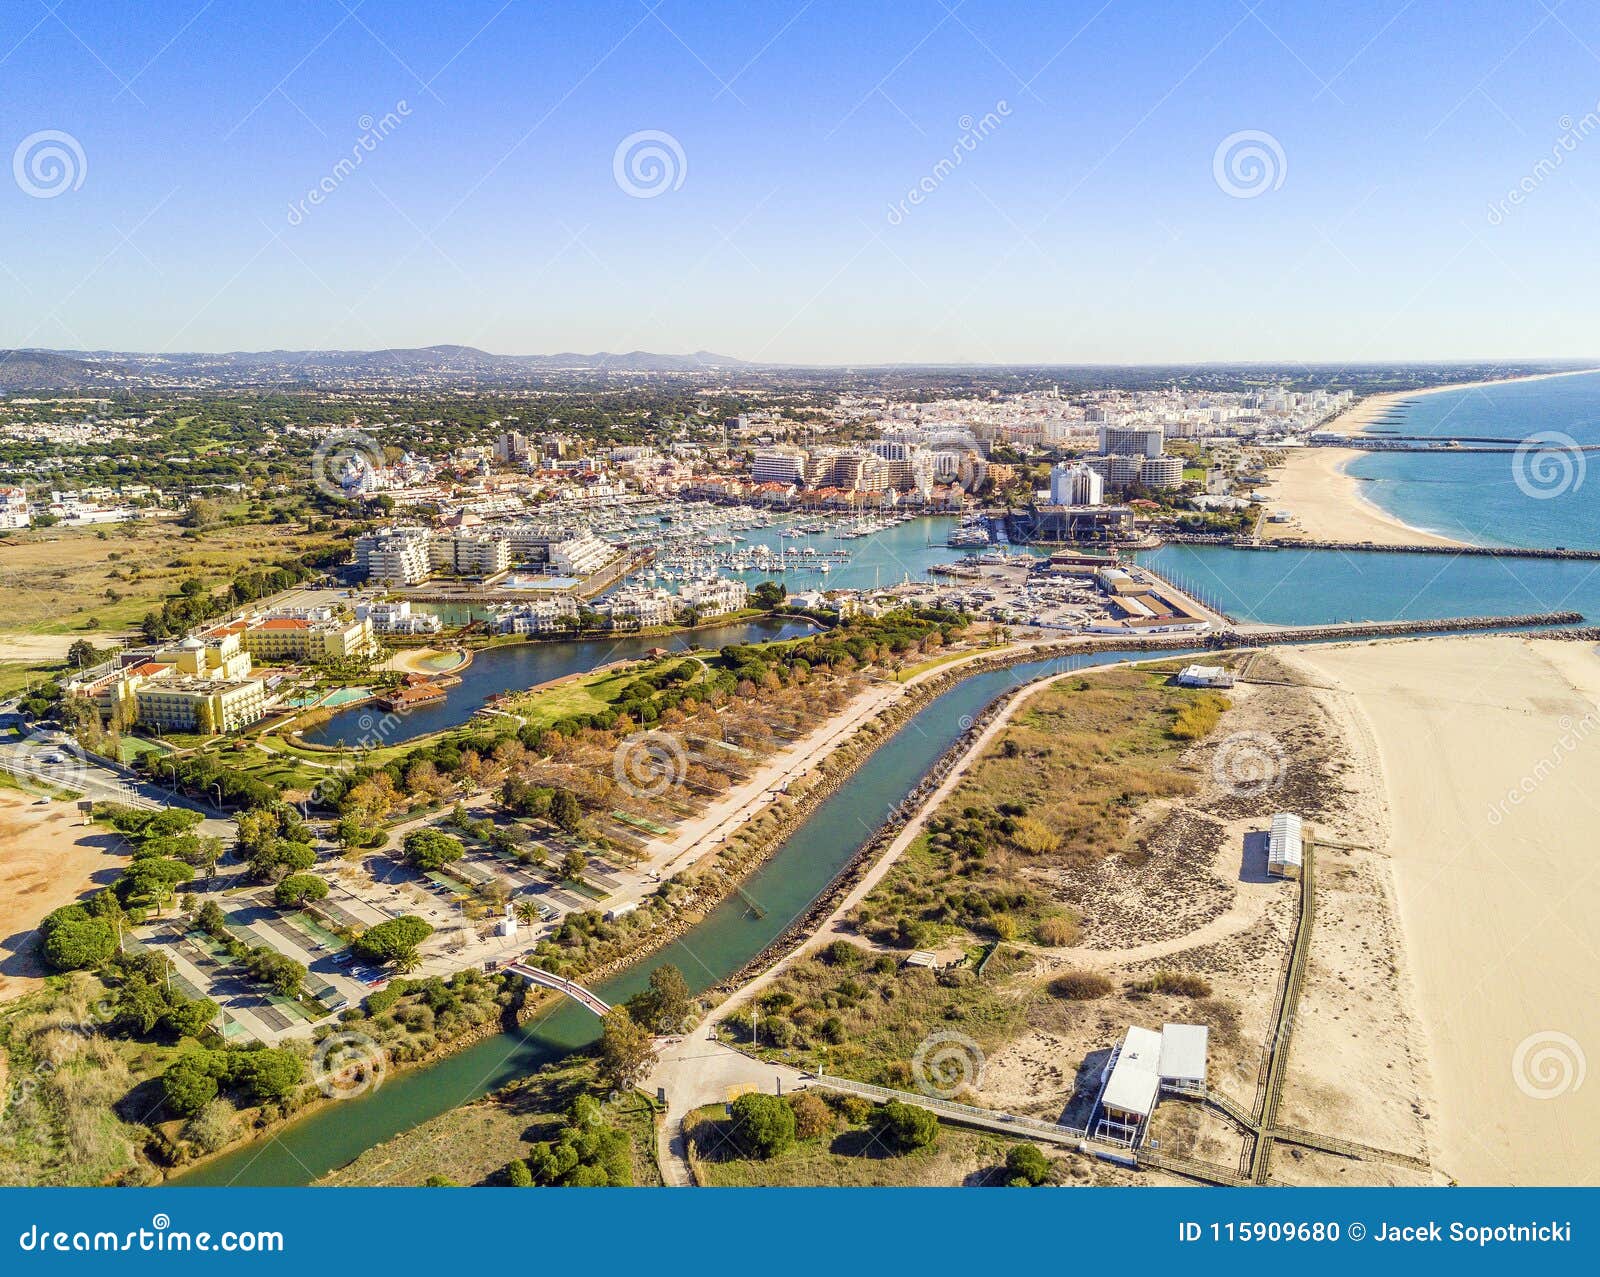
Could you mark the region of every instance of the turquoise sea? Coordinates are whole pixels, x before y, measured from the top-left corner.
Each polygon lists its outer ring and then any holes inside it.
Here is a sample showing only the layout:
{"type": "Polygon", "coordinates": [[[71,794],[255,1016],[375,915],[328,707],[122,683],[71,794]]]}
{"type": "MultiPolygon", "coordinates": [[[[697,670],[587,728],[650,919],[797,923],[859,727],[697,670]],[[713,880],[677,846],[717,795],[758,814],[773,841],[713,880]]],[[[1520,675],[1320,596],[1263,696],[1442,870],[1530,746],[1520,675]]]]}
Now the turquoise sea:
{"type": "Polygon", "coordinates": [[[1413,526],[1481,545],[1600,547],[1600,453],[1574,453],[1564,442],[1600,445],[1600,373],[1483,386],[1417,397],[1401,405],[1396,422],[1375,425],[1372,434],[1493,437],[1519,441],[1544,434],[1550,445],[1519,458],[1515,453],[1435,455],[1412,453],[1371,453],[1350,464],[1349,474],[1362,481],[1364,497],[1413,526]]]}
{"type": "MultiPolygon", "coordinates": [[[[1358,459],[1350,467],[1366,498],[1409,524],[1483,546],[1600,548],[1600,453],[1575,452],[1568,444],[1600,444],[1600,372],[1428,394],[1403,402],[1372,431],[1381,434],[1494,437],[1519,442],[1544,433],[1548,444],[1519,458],[1515,452],[1483,454],[1372,453],[1358,459]]],[[[1574,610],[1600,623],[1600,561],[1563,561],[1432,554],[1273,550],[1170,546],[1139,558],[1238,620],[1299,624],[1352,620],[1416,619],[1574,610]]]]}

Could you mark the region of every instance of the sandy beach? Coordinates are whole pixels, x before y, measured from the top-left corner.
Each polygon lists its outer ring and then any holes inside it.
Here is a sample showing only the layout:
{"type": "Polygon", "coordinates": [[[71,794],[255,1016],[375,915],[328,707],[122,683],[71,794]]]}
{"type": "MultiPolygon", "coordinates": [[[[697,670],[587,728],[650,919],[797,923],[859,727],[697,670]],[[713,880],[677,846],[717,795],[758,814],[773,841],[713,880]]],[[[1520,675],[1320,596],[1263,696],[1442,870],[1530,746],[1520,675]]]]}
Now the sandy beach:
{"type": "MultiPolygon", "coordinates": [[[[1259,494],[1269,513],[1286,512],[1293,522],[1263,524],[1263,535],[1291,539],[1369,542],[1382,545],[1462,545],[1468,542],[1414,527],[1388,513],[1362,495],[1363,481],[1348,473],[1348,464],[1367,454],[1351,448],[1307,447],[1289,450],[1284,463],[1259,494]]],[[[1595,370],[1585,369],[1484,382],[1455,383],[1417,390],[1377,395],[1360,400],[1323,428],[1342,433],[1362,433],[1401,403],[1424,396],[1488,385],[1498,385],[1576,375],[1595,370]]]]}
{"type": "Polygon", "coordinates": [[[1378,850],[1391,861],[1406,964],[1426,1037],[1433,1081],[1432,1153],[1435,1166],[1465,1185],[1595,1184],[1600,1181],[1600,1092],[1582,1086],[1589,1051],[1600,1049],[1600,990],[1592,921],[1600,907],[1600,876],[1581,832],[1589,827],[1600,777],[1600,658],[1589,644],[1495,636],[1395,642],[1296,651],[1287,662],[1326,688],[1325,705],[1343,733],[1372,742],[1356,782],[1382,798],[1388,811],[1378,850]]]}

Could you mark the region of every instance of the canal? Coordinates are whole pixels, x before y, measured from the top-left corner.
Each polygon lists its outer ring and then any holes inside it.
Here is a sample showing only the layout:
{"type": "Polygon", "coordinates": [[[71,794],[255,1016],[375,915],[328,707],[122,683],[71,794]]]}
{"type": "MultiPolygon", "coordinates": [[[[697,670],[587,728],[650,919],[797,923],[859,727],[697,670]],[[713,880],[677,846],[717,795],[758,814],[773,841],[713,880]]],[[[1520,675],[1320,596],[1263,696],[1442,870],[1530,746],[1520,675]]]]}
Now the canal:
{"type": "MultiPolygon", "coordinates": [[[[802,914],[963,730],[992,700],[1018,685],[1055,673],[1153,655],[1111,650],[1038,661],[977,675],[958,683],[912,716],[745,881],[746,893],[766,911],[760,919],[736,898],[721,905],[679,940],[595,989],[604,1000],[617,1004],[644,987],[650,970],[663,963],[676,964],[696,991],[712,986],[756,956],[802,914]]],[[[565,998],[542,1017],[388,1081],[377,1089],[323,1108],[271,1136],[219,1158],[173,1181],[184,1186],[301,1186],[349,1162],[368,1149],[439,1114],[480,1097],[597,1038],[598,1020],[565,998]]]]}
{"type": "MultiPolygon", "coordinates": [[[[466,723],[489,696],[524,689],[617,661],[638,659],[652,648],[717,650],[724,646],[792,638],[812,632],[817,627],[803,618],[762,617],[757,619],[656,636],[623,636],[598,640],[522,642],[487,648],[478,652],[443,701],[411,710],[403,715],[403,736],[385,736],[381,743],[388,746],[466,723]]],[[[351,747],[373,744],[374,723],[383,717],[368,706],[356,706],[339,711],[303,733],[303,740],[316,745],[351,747]]]]}

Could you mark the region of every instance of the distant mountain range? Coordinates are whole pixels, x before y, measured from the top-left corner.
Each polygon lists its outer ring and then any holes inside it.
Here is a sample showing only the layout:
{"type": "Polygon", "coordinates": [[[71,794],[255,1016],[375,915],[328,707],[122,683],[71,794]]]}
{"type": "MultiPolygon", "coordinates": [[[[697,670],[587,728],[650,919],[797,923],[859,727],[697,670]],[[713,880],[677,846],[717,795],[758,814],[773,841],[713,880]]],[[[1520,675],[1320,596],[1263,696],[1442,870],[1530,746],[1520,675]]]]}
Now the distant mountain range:
{"type": "Polygon", "coordinates": [[[416,383],[436,379],[444,381],[518,382],[567,373],[687,373],[750,368],[758,365],[704,350],[687,355],[668,355],[642,351],[513,356],[497,355],[468,346],[439,345],[369,351],[287,351],[161,354],[109,351],[0,350],[0,391],[48,391],[173,386],[249,386],[361,381],[416,383]]]}

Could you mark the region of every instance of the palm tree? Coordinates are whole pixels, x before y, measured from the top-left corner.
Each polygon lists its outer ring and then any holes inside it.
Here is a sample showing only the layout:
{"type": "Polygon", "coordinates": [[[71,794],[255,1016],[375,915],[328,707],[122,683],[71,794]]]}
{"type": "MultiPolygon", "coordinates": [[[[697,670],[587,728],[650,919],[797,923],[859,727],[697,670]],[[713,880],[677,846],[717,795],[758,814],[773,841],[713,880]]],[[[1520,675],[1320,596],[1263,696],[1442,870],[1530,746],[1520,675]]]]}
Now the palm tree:
{"type": "Polygon", "coordinates": [[[396,959],[395,966],[398,972],[403,975],[410,975],[419,969],[422,961],[417,951],[413,949],[406,952],[396,959]]]}
{"type": "Polygon", "coordinates": [[[525,925],[532,925],[539,916],[537,906],[533,901],[524,899],[515,905],[515,915],[518,921],[525,925]]]}

